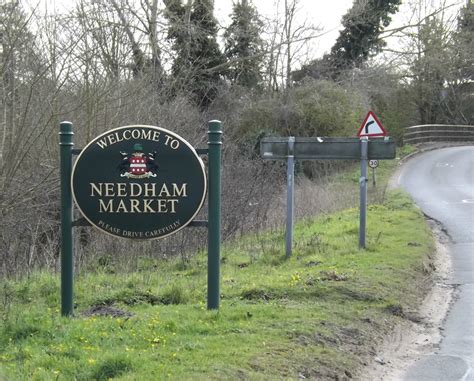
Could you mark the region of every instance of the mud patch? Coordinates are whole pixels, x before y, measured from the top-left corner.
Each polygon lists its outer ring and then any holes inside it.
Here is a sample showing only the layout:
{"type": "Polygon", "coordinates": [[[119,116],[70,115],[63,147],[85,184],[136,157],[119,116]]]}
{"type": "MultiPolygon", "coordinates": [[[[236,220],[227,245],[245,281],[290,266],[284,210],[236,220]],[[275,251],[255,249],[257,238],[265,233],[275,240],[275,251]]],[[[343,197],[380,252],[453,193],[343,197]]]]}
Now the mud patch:
{"type": "Polygon", "coordinates": [[[277,297],[277,295],[273,292],[269,290],[261,289],[251,289],[247,290],[244,290],[241,294],[241,298],[247,300],[260,300],[267,301],[278,298],[277,297]]]}
{"type": "Polygon", "coordinates": [[[152,305],[163,304],[159,297],[155,295],[148,291],[136,290],[121,290],[120,292],[100,298],[101,299],[96,300],[95,305],[101,305],[110,306],[117,303],[121,303],[126,305],[131,306],[143,303],[152,305]]]}
{"type": "Polygon", "coordinates": [[[117,318],[120,317],[131,317],[135,315],[130,312],[122,310],[118,308],[110,306],[104,305],[98,305],[92,307],[87,310],[82,312],[81,315],[85,317],[100,316],[108,316],[117,318]]]}
{"type": "Polygon", "coordinates": [[[335,271],[321,271],[320,274],[320,279],[324,281],[324,280],[329,281],[346,281],[349,279],[348,278],[347,274],[343,273],[340,274],[335,271]]]}
{"type": "Polygon", "coordinates": [[[301,380],[309,379],[312,380],[326,380],[343,381],[347,381],[352,379],[353,377],[351,372],[347,370],[341,371],[341,373],[338,373],[333,370],[324,367],[316,368],[312,368],[304,367],[299,370],[298,375],[298,379],[301,380]]]}

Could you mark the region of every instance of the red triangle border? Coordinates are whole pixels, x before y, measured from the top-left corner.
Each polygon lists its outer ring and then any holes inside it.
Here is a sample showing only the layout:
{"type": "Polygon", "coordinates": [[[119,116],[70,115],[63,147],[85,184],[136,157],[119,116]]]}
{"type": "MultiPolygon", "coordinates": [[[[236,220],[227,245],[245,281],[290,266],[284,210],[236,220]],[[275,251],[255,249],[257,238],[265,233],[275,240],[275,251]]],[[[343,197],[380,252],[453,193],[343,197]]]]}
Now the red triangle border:
{"type": "Polygon", "coordinates": [[[359,137],[373,137],[388,136],[387,132],[381,123],[376,116],[372,111],[369,111],[357,133],[358,138],[359,137]],[[382,133],[366,135],[364,134],[362,135],[361,133],[364,128],[367,121],[371,115],[377,123],[382,131],[384,132],[382,133]]]}

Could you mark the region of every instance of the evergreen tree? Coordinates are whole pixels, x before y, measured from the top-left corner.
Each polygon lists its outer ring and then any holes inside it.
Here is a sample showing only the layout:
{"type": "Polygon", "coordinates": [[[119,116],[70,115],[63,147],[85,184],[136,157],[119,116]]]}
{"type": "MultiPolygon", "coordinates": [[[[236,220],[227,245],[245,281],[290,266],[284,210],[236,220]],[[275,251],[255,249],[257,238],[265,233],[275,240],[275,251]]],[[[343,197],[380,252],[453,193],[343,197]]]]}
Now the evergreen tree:
{"type": "Polygon", "coordinates": [[[23,85],[23,78],[37,78],[38,73],[44,72],[43,60],[35,48],[35,38],[30,29],[29,19],[25,13],[19,1],[7,1],[0,4],[0,105],[1,109],[0,118],[0,190],[8,181],[8,176],[4,177],[5,173],[14,169],[12,163],[16,163],[15,155],[19,155],[19,150],[14,144],[21,132],[21,123],[25,120],[21,106],[29,103],[28,96],[31,97],[30,89],[23,85]]]}
{"type": "Polygon", "coordinates": [[[329,60],[334,66],[336,73],[349,68],[359,67],[369,58],[370,54],[375,54],[379,53],[386,43],[379,37],[384,27],[388,26],[391,21],[390,15],[396,12],[402,0],[373,0],[365,1],[357,0],[349,12],[343,17],[342,24],[344,27],[331,50],[329,60]]]}
{"type": "Polygon", "coordinates": [[[168,37],[173,43],[173,49],[176,55],[172,67],[172,75],[178,88],[188,92],[192,95],[196,103],[203,107],[207,107],[217,96],[222,70],[215,68],[226,62],[217,42],[217,23],[213,15],[213,0],[198,0],[190,1],[184,6],[180,0],[166,0],[165,4],[167,9],[167,17],[170,22],[168,37]]]}
{"type": "Polygon", "coordinates": [[[390,15],[396,13],[402,0],[355,0],[352,8],[343,16],[342,23],[344,27],[332,48],[330,53],[325,55],[322,59],[313,61],[295,74],[295,80],[298,80],[305,76],[320,77],[331,77],[335,79],[341,75],[345,70],[361,67],[367,60],[372,55],[379,53],[386,43],[380,36],[384,28],[390,24],[391,20],[390,15]]]}
{"type": "Polygon", "coordinates": [[[473,82],[474,78],[474,4],[471,0],[467,0],[467,4],[460,10],[460,14],[458,21],[457,30],[454,37],[456,48],[457,67],[459,68],[458,77],[460,80],[473,82]]]}
{"type": "Polygon", "coordinates": [[[452,30],[449,24],[443,18],[442,14],[426,18],[418,29],[418,33],[412,35],[412,47],[407,57],[415,57],[409,64],[410,87],[412,91],[412,100],[418,111],[418,123],[423,124],[443,123],[448,124],[472,124],[474,117],[474,109],[472,101],[473,87],[473,66],[474,6],[469,1],[460,11],[456,30],[452,30]]]}
{"type": "Polygon", "coordinates": [[[474,105],[473,101],[474,87],[474,4],[471,0],[467,0],[466,4],[460,11],[457,27],[453,37],[453,50],[451,55],[454,61],[452,65],[451,76],[448,87],[448,94],[447,110],[450,115],[450,123],[459,124],[474,124],[474,105]]]}
{"type": "Polygon", "coordinates": [[[232,22],[224,34],[225,42],[225,55],[229,63],[228,75],[232,83],[251,88],[258,86],[262,80],[261,67],[262,63],[263,41],[260,36],[263,26],[256,9],[246,0],[242,0],[233,4],[233,10],[231,16],[232,22]]]}
{"type": "Polygon", "coordinates": [[[450,69],[452,63],[451,44],[450,46],[451,37],[449,32],[441,20],[436,17],[431,17],[426,19],[419,29],[414,46],[415,58],[410,68],[412,82],[411,86],[413,90],[413,102],[417,107],[419,115],[419,122],[422,124],[445,123],[445,112],[443,111],[445,98],[445,84],[448,80],[450,69]]]}

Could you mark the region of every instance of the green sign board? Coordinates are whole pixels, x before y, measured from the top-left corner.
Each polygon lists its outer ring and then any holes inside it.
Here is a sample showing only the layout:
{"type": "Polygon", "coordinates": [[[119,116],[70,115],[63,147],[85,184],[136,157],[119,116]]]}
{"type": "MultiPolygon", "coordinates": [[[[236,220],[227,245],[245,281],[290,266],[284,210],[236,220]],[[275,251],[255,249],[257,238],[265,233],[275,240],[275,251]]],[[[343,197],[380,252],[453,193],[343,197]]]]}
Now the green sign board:
{"type": "MultiPolygon", "coordinates": [[[[352,159],[361,159],[361,144],[359,138],[347,138],[331,137],[313,138],[315,137],[304,138],[296,137],[293,144],[293,149],[291,153],[288,150],[289,137],[267,137],[262,139],[260,145],[261,157],[266,160],[286,160],[290,154],[299,160],[352,159]]],[[[396,145],[393,139],[386,137],[387,138],[370,139],[368,146],[368,159],[394,159],[396,154],[396,145]]]]}
{"type": "Polygon", "coordinates": [[[74,165],[72,175],[72,189],[75,202],[86,219],[94,226],[105,232],[115,236],[133,239],[154,239],[166,237],[182,229],[192,221],[203,205],[206,194],[206,176],[203,164],[193,147],[185,139],[170,131],[159,127],[140,125],[134,125],[113,129],[95,138],[82,150],[74,165]]]}

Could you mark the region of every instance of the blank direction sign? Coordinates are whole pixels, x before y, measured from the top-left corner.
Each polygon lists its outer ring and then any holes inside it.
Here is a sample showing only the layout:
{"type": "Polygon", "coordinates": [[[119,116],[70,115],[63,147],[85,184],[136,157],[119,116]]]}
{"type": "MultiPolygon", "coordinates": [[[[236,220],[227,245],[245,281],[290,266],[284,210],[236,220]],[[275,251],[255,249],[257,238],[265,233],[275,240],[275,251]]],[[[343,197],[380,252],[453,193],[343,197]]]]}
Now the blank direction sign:
{"type": "MultiPolygon", "coordinates": [[[[303,160],[348,159],[361,159],[361,144],[359,138],[330,138],[326,137],[322,138],[318,137],[314,138],[297,138],[296,136],[292,153],[289,152],[288,143],[289,137],[268,137],[262,139],[260,145],[260,151],[262,159],[267,160],[282,160],[287,159],[289,155],[293,154],[295,159],[303,160]]],[[[369,139],[368,148],[368,159],[394,159],[396,156],[396,142],[389,138],[369,139]]]]}
{"type": "Polygon", "coordinates": [[[367,167],[368,161],[375,161],[379,159],[394,159],[396,155],[396,146],[394,141],[387,137],[370,140],[366,137],[362,138],[339,138],[315,137],[309,138],[287,137],[268,137],[261,140],[260,145],[261,157],[265,160],[287,160],[287,182],[288,186],[287,203],[286,254],[287,258],[291,255],[293,218],[294,189],[294,160],[352,159],[361,161],[360,195],[359,248],[365,248],[366,213],[367,205],[367,167]]]}

